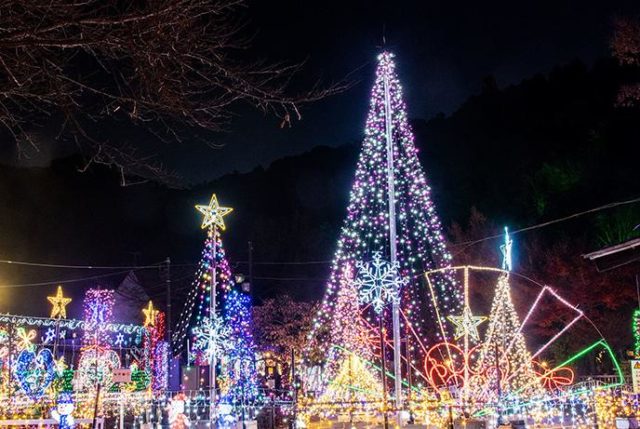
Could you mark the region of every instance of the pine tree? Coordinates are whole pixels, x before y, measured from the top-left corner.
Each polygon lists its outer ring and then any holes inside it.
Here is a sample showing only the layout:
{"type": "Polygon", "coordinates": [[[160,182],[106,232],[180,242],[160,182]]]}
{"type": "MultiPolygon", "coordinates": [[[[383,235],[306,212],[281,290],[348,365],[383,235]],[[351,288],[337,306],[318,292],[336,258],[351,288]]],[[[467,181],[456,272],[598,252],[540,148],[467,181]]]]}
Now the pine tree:
{"type": "Polygon", "coordinates": [[[504,273],[499,279],[497,284],[490,314],[485,340],[481,348],[475,372],[487,375],[477,380],[471,387],[472,396],[477,400],[495,401],[513,396],[524,397],[543,393],[542,387],[538,381],[533,367],[531,355],[528,351],[524,336],[520,331],[521,324],[513,303],[510,292],[509,275],[504,273]]]}
{"type": "MultiPolygon", "coordinates": [[[[440,222],[436,214],[424,172],[419,162],[402,95],[402,91],[396,72],[392,54],[386,52],[380,55],[365,131],[365,136],[358,162],[346,216],[337,245],[325,294],[310,337],[310,351],[320,344],[344,345],[342,335],[331,328],[333,319],[341,317],[337,308],[339,292],[343,286],[341,276],[345,267],[354,267],[358,261],[370,261],[375,251],[388,260],[390,252],[389,229],[387,130],[385,99],[388,94],[392,146],[397,235],[397,255],[400,276],[410,280],[403,290],[401,300],[401,309],[424,344],[442,339],[433,302],[442,316],[460,313],[461,291],[449,274],[433,277],[434,295],[424,286],[423,273],[427,270],[451,266],[451,257],[446,248],[440,222]],[[388,85],[385,92],[385,81],[388,85]]],[[[373,314],[369,314],[369,320],[377,325],[373,320],[373,314]]],[[[307,365],[316,364],[307,358],[307,365]]]]}

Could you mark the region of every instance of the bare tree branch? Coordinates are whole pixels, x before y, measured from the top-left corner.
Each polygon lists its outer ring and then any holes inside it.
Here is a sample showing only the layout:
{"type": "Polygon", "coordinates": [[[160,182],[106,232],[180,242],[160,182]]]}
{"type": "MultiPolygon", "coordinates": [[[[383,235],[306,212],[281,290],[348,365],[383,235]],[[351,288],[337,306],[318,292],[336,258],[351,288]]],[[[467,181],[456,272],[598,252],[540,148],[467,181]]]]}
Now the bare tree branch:
{"type": "Polygon", "coordinates": [[[230,106],[241,101],[283,118],[299,117],[298,105],[315,101],[345,89],[345,84],[335,84],[325,88],[315,87],[304,93],[292,95],[288,90],[290,79],[300,69],[298,64],[268,64],[242,60],[249,42],[241,33],[243,27],[238,11],[243,5],[243,0],[0,0],[0,125],[15,142],[29,141],[29,134],[55,119],[63,124],[60,137],[72,137],[93,161],[116,166],[122,171],[149,177],[158,174],[158,167],[152,167],[145,173],[134,148],[108,143],[94,133],[95,124],[105,120],[126,120],[170,141],[181,140],[189,130],[222,131],[230,119],[230,106]]]}

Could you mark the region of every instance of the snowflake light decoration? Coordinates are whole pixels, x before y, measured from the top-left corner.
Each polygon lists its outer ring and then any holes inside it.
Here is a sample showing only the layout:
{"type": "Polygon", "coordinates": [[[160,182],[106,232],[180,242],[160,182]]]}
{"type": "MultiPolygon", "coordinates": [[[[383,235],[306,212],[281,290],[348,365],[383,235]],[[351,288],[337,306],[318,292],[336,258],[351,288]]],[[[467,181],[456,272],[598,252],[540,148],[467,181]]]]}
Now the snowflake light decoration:
{"type": "Polygon", "coordinates": [[[359,299],[361,303],[371,304],[375,312],[380,314],[387,303],[399,300],[399,290],[408,283],[408,279],[400,277],[398,273],[399,265],[397,262],[393,264],[382,259],[381,252],[374,252],[372,261],[367,263],[359,261],[356,264],[358,271],[358,277],[353,281],[358,289],[359,299]],[[396,295],[396,287],[398,292],[396,295]]]}
{"type": "Polygon", "coordinates": [[[202,351],[208,360],[212,357],[217,357],[227,350],[231,347],[231,330],[220,317],[215,317],[213,318],[206,318],[197,326],[193,328],[193,333],[196,339],[194,345],[194,349],[202,351]]]}

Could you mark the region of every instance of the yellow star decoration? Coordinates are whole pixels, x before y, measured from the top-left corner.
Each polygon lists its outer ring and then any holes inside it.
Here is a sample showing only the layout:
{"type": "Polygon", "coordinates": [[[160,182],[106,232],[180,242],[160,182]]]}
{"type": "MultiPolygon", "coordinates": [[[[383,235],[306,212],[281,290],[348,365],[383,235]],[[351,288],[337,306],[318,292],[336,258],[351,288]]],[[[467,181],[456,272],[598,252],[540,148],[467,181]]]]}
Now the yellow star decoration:
{"type": "Polygon", "coordinates": [[[145,316],[144,327],[155,326],[155,320],[157,315],[159,311],[155,309],[154,309],[152,301],[150,300],[147,308],[142,310],[145,316]]]}
{"type": "Polygon", "coordinates": [[[485,321],[488,317],[480,316],[473,316],[469,306],[465,306],[462,315],[458,316],[447,316],[447,319],[455,325],[456,330],[454,336],[456,340],[468,334],[473,340],[478,341],[480,340],[478,330],[478,326],[485,321]]]}
{"type": "Polygon", "coordinates": [[[67,298],[63,296],[62,286],[58,286],[57,292],[55,296],[51,296],[47,297],[48,301],[53,305],[50,318],[57,318],[61,319],[67,317],[66,312],[66,307],[72,300],[71,298],[67,298]]]}
{"type": "Polygon", "coordinates": [[[209,205],[196,205],[195,208],[204,215],[202,225],[202,229],[213,227],[219,227],[221,230],[225,230],[225,226],[223,217],[233,211],[233,208],[227,207],[221,207],[218,202],[216,195],[213,193],[209,205]]]}

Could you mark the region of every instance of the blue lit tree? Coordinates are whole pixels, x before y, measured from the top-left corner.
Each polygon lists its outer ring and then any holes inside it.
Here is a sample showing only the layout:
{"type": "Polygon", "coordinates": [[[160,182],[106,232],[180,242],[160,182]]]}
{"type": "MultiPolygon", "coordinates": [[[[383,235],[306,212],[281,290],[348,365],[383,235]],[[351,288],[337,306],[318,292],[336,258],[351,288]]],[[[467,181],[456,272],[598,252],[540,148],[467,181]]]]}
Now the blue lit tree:
{"type": "Polygon", "coordinates": [[[253,322],[251,312],[251,298],[246,294],[234,289],[227,293],[224,304],[224,313],[227,324],[230,329],[229,343],[230,348],[224,359],[224,373],[227,379],[227,388],[223,394],[222,401],[231,404],[241,404],[252,403],[259,399],[258,377],[255,364],[255,357],[256,347],[253,334],[253,322]]]}

